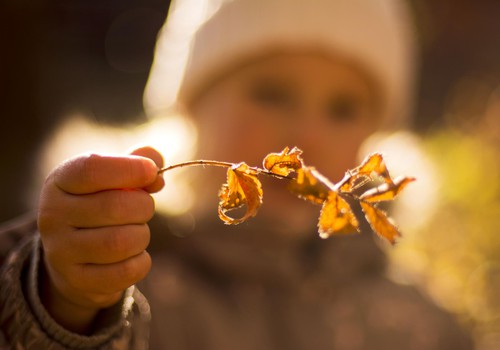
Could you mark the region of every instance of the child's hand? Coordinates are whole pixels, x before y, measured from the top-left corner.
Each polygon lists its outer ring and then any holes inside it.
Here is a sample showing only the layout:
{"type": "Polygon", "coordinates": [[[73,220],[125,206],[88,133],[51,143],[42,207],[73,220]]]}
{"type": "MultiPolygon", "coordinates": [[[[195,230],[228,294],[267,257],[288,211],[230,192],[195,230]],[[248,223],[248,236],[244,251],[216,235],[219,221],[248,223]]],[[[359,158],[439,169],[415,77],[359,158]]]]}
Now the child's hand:
{"type": "Polygon", "coordinates": [[[48,177],[42,190],[38,221],[43,245],[46,274],[41,289],[42,300],[53,317],[64,326],[74,331],[85,332],[99,310],[112,305],[119,301],[125,289],[145,277],[151,266],[150,256],[145,250],[149,243],[150,233],[147,223],[154,214],[154,202],[150,194],[160,190],[164,184],[162,177],[156,173],[163,164],[162,157],[156,150],[146,147],[134,151],[131,156],[116,157],[93,155],[76,157],[58,166],[48,177]]]}

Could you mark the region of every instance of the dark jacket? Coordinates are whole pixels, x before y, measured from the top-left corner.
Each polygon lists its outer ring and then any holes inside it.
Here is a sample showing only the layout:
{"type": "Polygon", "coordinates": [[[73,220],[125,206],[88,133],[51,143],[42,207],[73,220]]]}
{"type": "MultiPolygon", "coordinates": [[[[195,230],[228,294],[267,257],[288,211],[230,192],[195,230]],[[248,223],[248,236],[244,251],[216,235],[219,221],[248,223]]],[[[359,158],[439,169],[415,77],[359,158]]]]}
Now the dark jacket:
{"type": "Polygon", "coordinates": [[[0,286],[0,344],[10,343],[14,349],[144,349],[149,342],[150,349],[181,350],[264,350],[327,349],[348,350],[352,349],[381,350],[464,350],[473,348],[471,340],[456,324],[451,316],[438,308],[412,287],[397,285],[384,276],[385,256],[375,243],[373,236],[366,234],[319,239],[313,231],[308,238],[301,240],[288,239],[285,234],[276,234],[276,229],[267,224],[258,230],[253,221],[234,227],[215,222],[181,224],[157,216],[152,222],[152,240],[149,250],[153,259],[153,267],[148,277],[137,286],[148,299],[149,305],[137,288],[129,288],[123,302],[107,311],[105,326],[90,337],[82,336],[64,330],[51,319],[39,301],[36,285],[36,273],[41,251],[35,221],[26,219],[10,224],[0,231],[0,261],[3,265],[0,286]]]}

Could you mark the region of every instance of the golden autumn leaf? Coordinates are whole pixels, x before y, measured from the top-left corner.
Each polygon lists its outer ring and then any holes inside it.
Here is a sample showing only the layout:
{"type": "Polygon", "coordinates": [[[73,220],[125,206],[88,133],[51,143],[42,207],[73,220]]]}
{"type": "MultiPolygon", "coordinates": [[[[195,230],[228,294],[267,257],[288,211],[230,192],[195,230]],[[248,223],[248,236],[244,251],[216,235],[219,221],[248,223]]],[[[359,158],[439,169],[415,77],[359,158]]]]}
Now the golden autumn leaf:
{"type": "Polygon", "coordinates": [[[227,182],[224,184],[219,192],[219,204],[218,211],[220,219],[227,224],[238,224],[246,220],[251,217],[255,216],[262,203],[262,199],[263,193],[261,184],[257,177],[258,173],[255,169],[250,168],[246,163],[240,163],[234,165],[228,169],[227,176],[227,182]],[[240,218],[233,218],[225,214],[229,211],[241,207],[246,205],[246,213],[240,218]]]}
{"type": "Polygon", "coordinates": [[[327,238],[333,234],[345,234],[358,232],[359,224],[348,202],[341,197],[336,191],[330,191],[327,199],[323,204],[318,223],[318,231],[321,238],[327,238]]]}
{"type": "Polygon", "coordinates": [[[358,220],[350,205],[358,202],[365,215],[366,220],[376,234],[394,244],[400,233],[385,212],[375,206],[379,202],[392,200],[411,182],[416,179],[409,177],[400,177],[393,180],[389,173],[382,154],[376,153],[369,156],[357,167],[346,172],[344,178],[335,184],[321,174],[313,167],[305,166],[301,157],[302,151],[296,147],[290,149],[286,147],[279,153],[270,153],[263,160],[263,169],[251,167],[244,163],[237,164],[213,160],[197,160],[176,164],[160,169],[158,173],[184,166],[199,165],[208,165],[224,167],[229,167],[227,174],[227,181],[219,191],[219,202],[218,211],[220,219],[227,224],[238,224],[255,215],[262,204],[263,189],[257,176],[262,175],[285,178],[289,181],[287,185],[288,190],[305,200],[322,206],[318,223],[318,232],[323,239],[332,235],[359,232],[360,228],[358,220]],[[246,210],[240,218],[228,217],[227,212],[245,206],[246,210]],[[381,185],[367,190],[363,186],[369,183],[373,183],[376,179],[384,181],[381,185]],[[293,172],[297,173],[294,178],[288,175],[293,172]]]}
{"type": "Polygon", "coordinates": [[[383,178],[384,182],[389,183],[393,183],[389,173],[384,160],[382,154],[378,153],[374,153],[366,157],[360,165],[354,169],[348,171],[346,174],[347,179],[341,182],[343,182],[339,189],[342,192],[350,192],[357,187],[358,182],[364,183],[367,181],[372,179],[372,174],[374,173],[378,176],[383,178]]]}
{"type": "Polygon", "coordinates": [[[333,186],[330,182],[313,167],[305,167],[305,166],[297,170],[297,178],[290,181],[287,187],[289,191],[295,194],[299,197],[308,201],[318,204],[322,204],[327,198],[330,191],[333,186]]]}
{"type": "Polygon", "coordinates": [[[386,182],[372,189],[368,190],[362,194],[359,198],[361,200],[372,203],[373,202],[387,201],[392,200],[402,191],[404,187],[411,182],[415,181],[415,178],[409,177],[399,177],[395,179],[390,183],[386,182]]]}
{"type": "Polygon", "coordinates": [[[362,163],[357,169],[357,173],[369,176],[373,173],[375,173],[386,181],[391,182],[392,180],[390,176],[384,160],[382,154],[378,153],[374,153],[366,157],[362,163]]]}
{"type": "Polygon", "coordinates": [[[266,156],[263,161],[263,167],[269,171],[275,174],[284,176],[288,176],[292,172],[302,168],[303,164],[301,157],[302,151],[296,147],[291,150],[286,146],[281,153],[271,153],[266,156]]]}
{"type": "Polygon", "coordinates": [[[401,235],[399,231],[396,227],[390,220],[385,212],[378,208],[377,208],[370,203],[361,201],[360,204],[363,211],[368,222],[375,233],[389,241],[393,245],[401,235]]]}

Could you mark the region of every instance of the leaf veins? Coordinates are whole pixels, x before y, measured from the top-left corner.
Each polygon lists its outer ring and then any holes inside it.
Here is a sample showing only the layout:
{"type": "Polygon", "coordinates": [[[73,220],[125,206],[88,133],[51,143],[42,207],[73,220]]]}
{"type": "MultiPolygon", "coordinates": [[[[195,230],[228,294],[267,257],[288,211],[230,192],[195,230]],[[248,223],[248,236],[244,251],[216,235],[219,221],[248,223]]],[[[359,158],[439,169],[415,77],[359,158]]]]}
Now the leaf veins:
{"type": "Polygon", "coordinates": [[[321,238],[327,238],[333,234],[340,234],[345,233],[345,234],[357,232],[359,224],[348,202],[341,197],[336,191],[330,191],[327,199],[323,204],[322,210],[321,210],[318,224],[319,234],[321,238]]]}
{"type": "Polygon", "coordinates": [[[393,183],[381,153],[374,153],[374,154],[367,156],[359,166],[347,172],[345,177],[341,182],[339,189],[342,192],[350,192],[359,187],[367,182],[373,180],[372,175],[373,173],[382,178],[387,183],[393,183]]]}
{"type": "Polygon", "coordinates": [[[372,189],[368,190],[361,195],[359,199],[369,203],[375,202],[388,201],[392,200],[402,191],[404,187],[411,182],[415,181],[415,178],[409,177],[398,177],[390,183],[384,183],[372,189]]]}
{"type": "Polygon", "coordinates": [[[290,149],[286,147],[279,153],[269,153],[263,161],[263,169],[250,167],[244,163],[237,164],[210,160],[199,160],[176,164],[160,169],[158,173],[179,167],[195,165],[208,165],[228,167],[227,176],[227,181],[219,191],[219,202],[218,211],[220,219],[227,224],[238,224],[256,215],[258,210],[262,204],[263,190],[258,178],[259,174],[270,175],[274,177],[286,178],[289,182],[286,187],[298,197],[322,206],[318,222],[318,230],[320,237],[325,238],[337,234],[344,234],[359,231],[359,223],[349,203],[353,201],[359,203],[367,221],[376,234],[394,244],[401,234],[384,211],[376,207],[377,203],[392,200],[410,183],[416,179],[409,177],[400,177],[393,179],[390,175],[382,155],[377,152],[369,156],[357,167],[346,172],[344,177],[340,182],[333,184],[313,167],[305,166],[301,157],[302,151],[296,147],[290,149]],[[383,179],[383,184],[365,191],[361,195],[357,194],[363,185],[375,180],[375,178],[383,179]],[[246,205],[246,212],[239,218],[234,218],[226,214],[230,211],[242,207],[246,205]],[[288,176],[291,172],[296,172],[296,177],[292,178],[288,176]]]}
{"type": "Polygon", "coordinates": [[[289,183],[287,187],[289,191],[290,191],[299,197],[315,204],[322,204],[327,199],[333,185],[313,167],[303,167],[297,170],[297,178],[289,183]]]}
{"type": "Polygon", "coordinates": [[[383,238],[387,239],[391,244],[395,244],[397,237],[398,239],[401,235],[399,231],[395,225],[390,220],[385,212],[378,208],[377,208],[370,203],[361,201],[360,204],[367,220],[374,232],[383,238]]]}
{"type": "Polygon", "coordinates": [[[219,192],[219,200],[218,213],[221,220],[228,224],[238,224],[250,218],[255,216],[262,203],[263,193],[261,183],[257,177],[258,171],[250,167],[244,163],[240,163],[232,166],[227,172],[227,182],[224,184],[219,192]],[[227,215],[228,211],[240,208],[246,204],[246,211],[241,218],[234,218],[227,215]]]}
{"type": "Polygon", "coordinates": [[[296,147],[291,150],[286,146],[281,153],[271,153],[266,156],[263,161],[263,167],[269,171],[275,174],[283,176],[288,176],[291,172],[296,171],[303,167],[303,162],[301,158],[302,151],[296,147]]]}

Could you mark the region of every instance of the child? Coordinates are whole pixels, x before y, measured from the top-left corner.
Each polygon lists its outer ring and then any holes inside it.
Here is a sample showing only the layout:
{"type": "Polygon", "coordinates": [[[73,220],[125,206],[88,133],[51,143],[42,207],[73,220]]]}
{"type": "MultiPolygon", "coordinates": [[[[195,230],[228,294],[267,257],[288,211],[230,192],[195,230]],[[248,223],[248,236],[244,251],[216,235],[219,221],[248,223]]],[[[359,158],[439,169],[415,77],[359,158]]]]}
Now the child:
{"type": "MultiPolygon", "coordinates": [[[[75,157],[59,165],[48,177],[41,192],[37,228],[29,223],[4,230],[0,237],[12,240],[4,252],[18,242],[4,263],[0,293],[1,303],[0,322],[4,340],[14,348],[65,348],[140,349],[149,346],[155,349],[471,349],[471,344],[448,316],[429,304],[411,288],[396,286],[383,277],[383,255],[368,235],[319,240],[314,233],[318,209],[290,197],[277,180],[264,182],[265,203],[259,215],[247,224],[229,228],[216,220],[211,205],[217,199],[205,197],[205,188],[214,196],[222,178],[200,174],[200,208],[194,211],[196,224],[187,229],[168,218],[157,218],[151,222],[152,236],[148,224],[155,211],[151,195],[166,185],[157,171],[164,163],[158,151],[144,146],[128,156],[87,155],[75,157]],[[138,285],[149,301],[133,286],[147,276],[153,263],[149,276],[138,285]],[[150,326],[149,304],[153,314],[150,326]]],[[[190,46],[183,77],[175,90],[177,107],[199,124],[199,157],[258,165],[266,153],[295,145],[304,150],[304,159],[333,180],[338,180],[345,170],[355,165],[358,148],[364,139],[378,129],[401,124],[411,93],[411,35],[401,1],[312,0],[233,0],[210,7],[190,46]]],[[[169,79],[158,66],[175,63],[175,57],[164,57],[160,41],[151,81],[169,79]]],[[[176,31],[183,2],[174,3],[165,33],[176,31]]]]}

